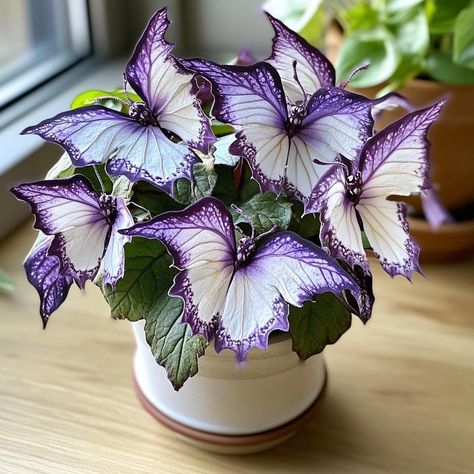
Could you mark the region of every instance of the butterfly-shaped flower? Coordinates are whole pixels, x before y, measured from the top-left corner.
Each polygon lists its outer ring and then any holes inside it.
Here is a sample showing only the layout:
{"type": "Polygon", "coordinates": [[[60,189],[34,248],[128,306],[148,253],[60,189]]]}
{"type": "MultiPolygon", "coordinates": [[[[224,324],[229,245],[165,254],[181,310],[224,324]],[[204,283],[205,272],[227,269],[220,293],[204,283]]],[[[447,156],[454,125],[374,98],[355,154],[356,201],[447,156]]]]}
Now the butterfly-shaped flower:
{"type": "Polygon", "coordinates": [[[324,292],[340,293],[344,290],[349,290],[358,296],[358,287],[349,275],[319,247],[291,232],[279,232],[272,235],[258,248],[254,239],[244,236],[236,245],[234,225],[229,211],[222,202],[214,198],[204,198],[182,211],[164,213],[148,222],[139,224],[121,232],[127,235],[161,239],[173,257],[174,265],[179,271],[169,294],[184,300],[183,321],[189,323],[194,333],[202,334],[209,340],[214,337],[217,352],[228,347],[236,352],[238,360],[243,361],[249,349],[253,347],[263,349],[267,347],[269,333],[275,329],[288,330],[288,318],[289,304],[298,306],[324,292]]]}
{"type": "MultiPolygon", "coordinates": [[[[36,218],[34,227],[49,236],[53,237],[46,254],[59,258],[61,275],[73,277],[79,287],[84,288],[86,281],[94,278],[99,274],[105,284],[114,285],[124,275],[124,245],[130,238],[118,233],[119,229],[130,227],[133,223],[133,219],[122,198],[104,194],[99,196],[92,187],[88,180],[81,176],[77,175],[63,180],[51,180],[19,185],[11,190],[15,195],[29,204],[36,218]]],[[[46,269],[35,269],[37,273],[46,269]]]]}
{"type": "Polygon", "coordinates": [[[367,271],[369,267],[362,242],[360,222],[370,243],[384,270],[392,276],[400,274],[410,278],[412,273],[419,270],[419,248],[409,235],[406,217],[406,205],[387,199],[391,196],[405,196],[415,193],[420,193],[430,188],[428,176],[429,168],[428,158],[429,142],[427,138],[428,129],[437,118],[445,100],[432,106],[409,114],[385,128],[370,139],[364,147],[358,160],[352,164],[345,165],[341,163],[332,166],[314,189],[306,207],[306,212],[320,212],[322,225],[320,235],[321,241],[334,257],[343,259],[353,266],[358,265],[367,271]]]}
{"type": "Polygon", "coordinates": [[[144,102],[130,102],[128,115],[97,105],[62,113],[35,126],[27,128],[23,133],[29,134],[34,133],[49,141],[62,145],[69,154],[74,165],[79,167],[108,161],[107,168],[110,175],[124,175],[132,181],[145,180],[171,194],[174,180],[181,177],[191,178],[193,164],[199,161],[192,148],[207,154],[214,139],[209,121],[202,111],[193,89],[192,80],[194,76],[180,66],[171,53],[173,46],[163,38],[169,23],[165,8],[155,14],[139,42],[131,59],[126,68],[125,78],[144,102]]]}
{"type": "MultiPolygon", "coordinates": [[[[285,192],[302,200],[306,200],[318,179],[328,168],[320,162],[333,163],[339,154],[355,158],[366,140],[373,133],[372,102],[368,99],[336,87],[324,87],[311,94],[304,94],[304,99],[292,103],[292,99],[288,99],[279,75],[273,66],[264,62],[245,67],[233,66],[221,66],[205,59],[180,60],[187,67],[210,80],[215,98],[213,113],[219,121],[231,124],[237,131],[236,138],[229,150],[231,154],[245,157],[252,168],[253,176],[260,184],[262,191],[285,192]]],[[[298,63],[293,61],[293,74],[298,77],[298,63]]]]}

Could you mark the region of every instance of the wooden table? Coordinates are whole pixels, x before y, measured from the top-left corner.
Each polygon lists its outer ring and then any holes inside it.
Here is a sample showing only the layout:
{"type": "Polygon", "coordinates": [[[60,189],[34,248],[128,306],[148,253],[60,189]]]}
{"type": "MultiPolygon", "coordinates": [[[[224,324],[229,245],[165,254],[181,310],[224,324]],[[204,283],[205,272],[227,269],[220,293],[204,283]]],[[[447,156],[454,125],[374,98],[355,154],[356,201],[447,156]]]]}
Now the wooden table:
{"type": "Polygon", "coordinates": [[[399,277],[392,281],[374,265],[377,302],[373,318],[366,327],[354,319],[353,327],[337,345],[326,350],[330,378],[327,397],[313,421],[294,438],[274,450],[262,454],[237,457],[211,454],[183,444],[144,411],[135,397],[131,375],[131,365],[134,343],[128,323],[112,321],[98,291],[90,284],[85,295],[73,288],[68,300],[53,317],[47,331],[41,330],[37,296],[24,277],[21,261],[33,239],[33,234],[26,225],[0,245],[0,264],[15,280],[18,290],[11,296],[0,296],[0,473],[7,473],[207,473],[291,473],[296,472],[341,473],[474,473],[474,262],[440,266],[425,266],[426,279],[416,276],[413,285],[399,277]]]}

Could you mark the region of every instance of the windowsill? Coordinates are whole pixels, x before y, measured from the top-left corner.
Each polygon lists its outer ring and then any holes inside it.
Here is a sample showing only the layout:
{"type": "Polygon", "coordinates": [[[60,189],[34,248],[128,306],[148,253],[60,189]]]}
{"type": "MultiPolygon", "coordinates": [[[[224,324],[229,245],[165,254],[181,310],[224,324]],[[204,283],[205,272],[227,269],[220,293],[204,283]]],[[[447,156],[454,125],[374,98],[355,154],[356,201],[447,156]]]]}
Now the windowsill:
{"type": "Polygon", "coordinates": [[[0,176],[45,144],[43,140],[35,136],[21,136],[20,132],[25,128],[68,109],[70,104],[76,95],[87,89],[108,89],[119,87],[122,83],[122,75],[125,65],[125,59],[109,61],[101,66],[97,59],[90,59],[85,61],[37,91],[22,99],[19,103],[4,111],[0,116],[2,122],[10,115],[18,117],[9,124],[0,130],[0,148],[2,152],[2,159],[0,163],[0,176]],[[74,81],[71,85],[71,79],[79,75],[81,79],[74,81]],[[58,90],[62,90],[58,95],[54,92],[58,90]]]}
{"type": "Polygon", "coordinates": [[[20,132],[25,128],[68,109],[71,102],[78,93],[90,89],[103,89],[107,90],[122,86],[122,75],[127,59],[121,58],[114,60],[109,60],[101,64],[98,59],[85,61],[37,91],[24,98],[1,114],[0,120],[7,120],[8,125],[0,129],[0,148],[1,152],[0,169],[0,239],[28,217],[30,211],[24,204],[17,201],[8,189],[21,182],[33,181],[44,178],[47,171],[57,160],[61,153],[59,147],[48,144],[35,135],[21,136],[20,132]]]}

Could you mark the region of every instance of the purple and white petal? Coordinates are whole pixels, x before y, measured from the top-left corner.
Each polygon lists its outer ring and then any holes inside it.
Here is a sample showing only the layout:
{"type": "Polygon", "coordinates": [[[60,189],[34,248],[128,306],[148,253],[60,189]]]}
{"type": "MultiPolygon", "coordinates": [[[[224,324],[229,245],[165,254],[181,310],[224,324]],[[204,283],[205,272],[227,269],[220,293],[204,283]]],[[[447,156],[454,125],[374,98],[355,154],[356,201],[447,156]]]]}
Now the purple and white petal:
{"type": "Polygon", "coordinates": [[[243,362],[249,350],[253,348],[266,349],[268,345],[268,338],[270,333],[275,330],[288,331],[289,327],[288,315],[289,307],[277,290],[267,284],[253,267],[248,266],[235,273],[227,291],[225,305],[222,311],[221,323],[215,334],[215,348],[218,353],[224,349],[230,349],[234,351],[238,362],[243,362]]]}
{"type": "Polygon", "coordinates": [[[61,265],[57,256],[48,254],[48,250],[52,238],[48,238],[39,245],[34,247],[25,259],[24,266],[29,283],[37,290],[40,298],[40,314],[43,321],[43,325],[45,328],[51,314],[63,303],[67,296],[73,281],[72,277],[61,275],[60,270],[61,265]]]}
{"type": "Polygon", "coordinates": [[[296,60],[296,70],[299,80],[306,94],[313,95],[320,87],[331,87],[335,85],[335,72],[334,68],[328,59],[316,48],[312,46],[302,37],[287,27],[280,21],[268,13],[266,13],[274,29],[275,33],[273,40],[272,55],[265,61],[274,66],[280,75],[286,95],[291,102],[303,101],[304,97],[300,87],[294,79],[294,71],[293,64],[296,60]]]}
{"type": "Polygon", "coordinates": [[[373,133],[374,121],[372,115],[372,101],[360,95],[349,92],[338,87],[321,89],[312,96],[307,106],[308,114],[304,119],[298,135],[305,144],[313,149],[314,158],[322,162],[332,163],[340,153],[350,160],[356,159],[360,151],[367,140],[373,133]]]}
{"type": "Polygon", "coordinates": [[[320,213],[321,226],[320,233],[320,240],[322,244],[334,258],[339,258],[345,261],[352,267],[358,265],[368,274],[369,266],[363,245],[360,227],[354,205],[346,196],[346,180],[343,166],[337,163],[326,172],[315,187],[306,205],[305,213],[314,212],[320,213]]]}
{"type": "Polygon", "coordinates": [[[286,170],[285,189],[288,195],[296,198],[305,203],[321,176],[329,169],[329,164],[314,162],[315,158],[324,147],[318,147],[317,151],[303,139],[298,135],[292,136],[288,157],[286,170]]]}
{"type": "Polygon", "coordinates": [[[237,165],[240,160],[240,156],[237,156],[230,153],[229,148],[230,146],[236,139],[235,135],[231,134],[218,139],[214,145],[215,149],[213,153],[214,161],[214,165],[224,165],[233,166],[237,165]]]}
{"type": "Polygon", "coordinates": [[[238,132],[237,139],[230,147],[230,154],[245,157],[251,166],[253,176],[259,183],[263,192],[270,191],[277,193],[282,191],[285,178],[285,171],[290,145],[290,141],[286,131],[287,109],[280,78],[274,68],[262,62],[249,67],[221,66],[206,60],[182,60],[186,66],[197,71],[211,82],[215,99],[213,114],[222,122],[232,124],[238,132]]]}
{"type": "Polygon", "coordinates": [[[176,143],[166,138],[160,128],[150,126],[138,128],[136,134],[128,137],[129,143],[132,147],[128,152],[116,153],[107,164],[107,172],[113,176],[124,176],[133,182],[143,180],[162,189],[171,196],[173,192],[173,185],[176,179],[181,178],[191,179],[194,164],[200,161],[196,154],[183,142],[176,143]]]}
{"type": "Polygon", "coordinates": [[[145,180],[171,193],[174,180],[178,178],[190,178],[193,164],[200,160],[183,142],[175,143],[167,138],[158,126],[143,126],[127,115],[99,106],[91,106],[60,114],[37,125],[23,130],[25,134],[34,133],[49,141],[59,144],[65,148],[75,166],[85,166],[108,161],[108,169],[112,175],[124,175],[132,181],[145,180]]]}
{"type": "Polygon", "coordinates": [[[88,180],[81,176],[77,175],[67,179],[39,181],[33,183],[21,184],[11,190],[16,197],[28,203],[31,207],[36,219],[33,227],[48,235],[53,235],[67,230],[73,226],[85,226],[104,219],[98,196],[88,180]]]}
{"type": "Polygon", "coordinates": [[[43,121],[36,125],[27,128],[20,133],[25,134],[36,134],[46,140],[62,146],[68,153],[73,165],[81,167],[104,162],[112,156],[118,155],[127,156],[132,150],[136,135],[144,128],[128,115],[96,105],[61,113],[52,118],[43,121]]]}
{"type": "Polygon", "coordinates": [[[99,274],[103,283],[115,286],[118,280],[122,278],[124,274],[125,251],[124,246],[126,243],[131,241],[131,237],[119,233],[119,230],[131,227],[134,223],[133,218],[127,207],[123,198],[117,197],[112,204],[115,217],[110,229],[110,234],[105,253],[102,259],[99,274]]]}
{"type": "Polygon", "coordinates": [[[287,331],[289,326],[288,321],[289,304],[300,306],[306,301],[314,299],[317,295],[326,292],[340,293],[344,290],[350,290],[358,299],[359,291],[357,285],[352,279],[338,264],[316,245],[291,232],[281,232],[271,237],[246,263],[236,270],[228,291],[220,326],[216,334],[215,346],[217,351],[228,348],[236,352],[238,361],[243,361],[251,348],[267,349],[269,333],[276,329],[287,331]]]}
{"type": "Polygon", "coordinates": [[[276,288],[287,303],[300,307],[306,301],[312,300],[318,294],[326,292],[339,293],[346,289],[357,294],[358,288],[352,278],[342,269],[338,263],[315,244],[290,231],[286,231],[274,235],[256,252],[247,267],[252,267],[258,277],[268,285],[276,288]]]}
{"type": "Polygon", "coordinates": [[[234,270],[235,239],[232,218],[224,204],[213,198],[204,198],[182,211],[164,213],[147,222],[138,224],[129,229],[121,231],[124,235],[159,239],[165,244],[173,259],[174,266],[180,270],[170,291],[170,295],[182,298],[184,302],[182,321],[189,323],[194,333],[203,334],[208,340],[212,338],[219,323],[225,303],[226,295],[234,270]]]}
{"type": "Polygon", "coordinates": [[[397,195],[409,195],[413,193],[418,193],[430,188],[428,155],[430,146],[427,136],[428,130],[438,117],[445,102],[445,99],[428,108],[410,113],[379,132],[368,141],[361,152],[359,168],[362,174],[363,190],[363,197],[371,197],[397,195]]]}
{"type": "Polygon", "coordinates": [[[419,265],[419,256],[420,250],[418,245],[412,238],[409,233],[408,223],[406,219],[406,204],[386,200],[385,196],[375,197],[361,198],[357,206],[358,211],[363,222],[364,230],[376,256],[384,269],[391,277],[402,275],[409,279],[414,272],[421,272],[419,265]]]}
{"type": "Polygon", "coordinates": [[[72,276],[80,287],[84,288],[86,280],[94,278],[98,271],[101,259],[104,253],[109,231],[109,224],[98,197],[90,184],[84,177],[76,175],[68,179],[42,181],[35,183],[19,185],[11,191],[19,198],[30,204],[32,211],[36,218],[34,227],[49,235],[55,236],[47,252],[51,255],[55,255],[61,260],[61,274],[72,276]]]}
{"type": "Polygon", "coordinates": [[[219,65],[211,61],[200,59],[179,59],[184,66],[202,76],[211,82],[212,92],[215,97],[215,102],[212,114],[221,122],[243,127],[254,124],[266,124],[270,126],[280,127],[285,124],[287,116],[287,108],[280,77],[275,69],[268,64],[262,62],[249,66],[241,66],[219,65]]]}
{"type": "Polygon", "coordinates": [[[197,149],[206,155],[215,139],[208,119],[203,112],[194,90],[192,82],[194,75],[181,66],[171,54],[174,45],[165,40],[165,34],[169,23],[166,8],[162,8],[153,16],[136,47],[133,55],[126,68],[126,76],[128,81],[136,91],[145,101],[149,109],[153,113],[161,128],[168,130],[179,137],[191,147],[197,149]]]}

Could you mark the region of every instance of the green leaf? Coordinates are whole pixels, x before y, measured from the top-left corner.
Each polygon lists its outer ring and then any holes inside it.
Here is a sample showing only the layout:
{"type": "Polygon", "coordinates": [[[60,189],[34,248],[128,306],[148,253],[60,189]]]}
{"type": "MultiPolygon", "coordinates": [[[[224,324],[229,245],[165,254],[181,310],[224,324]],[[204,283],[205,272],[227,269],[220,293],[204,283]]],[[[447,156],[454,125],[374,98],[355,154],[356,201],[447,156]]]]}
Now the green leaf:
{"type": "Polygon", "coordinates": [[[429,0],[427,3],[427,10],[432,12],[429,16],[429,26],[431,34],[442,34],[451,33],[454,31],[454,27],[458,14],[470,4],[472,0],[429,0]]]}
{"type": "Polygon", "coordinates": [[[207,196],[211,196],[217,181],[217,175],[211,163],[196,163],[193,168],[193,180],[192,182],[184,178],[181,178],[176,180],[173,194],[175,199],[180,203],[187,205],[207,196]]]}
{"type": "Polygon", "coordinates": [[[130,92],[126,94],[124,90],[116,89],[111,91],[99,90],[88,90],[81,93],[74,98],[70,106],[71,110],[86,106],[95,105],[99,104],[111,109],[123,112],[127,112],[128,108],[122,103],[131,100],[134,102],[142,102],[142,99],[137,94],[130,92]],[[107,99],[99,100],[104,97],[114,97],[120,100],[107,99]]]}
{"type": "Polygon", "coordinates": [[[213,132],[216,137],[220,137],[228,135],[235,132],[234,128],[231,126],[217,121],[213,121],[211,127],[213,132]]]}
{"type": "Polygon", "coordinates": [[[289,315],[290,327],[289,331],[293,341],[293,349],[301,359],[305,360],[314,355],[323,351],[326,345],[335,343],[351,326],[351,315],[348,310],[344,307],[334,295],[330,293],[326,293],[318,296],[315,302],[306,302],[301,308],[290,306],[290,313],[289,315]]]}
{"type": "Polygon", "coordinates": [[[207,344],[205,337],[200,335],[193,335],[189,325],[180,322],[183,302],[179,299],[168,297],[167,303],[160,312],[152,313],[146,318],[145,333],[147,341],[157,362],[166,369],[169,379],[175,390],[179,390],[188,378],[194,376],[198,370],[198,358],[204,354],[207,344]]]}
{"type": "Polygon", "coordinates": [[[346,80],[356,68],[365,63],[370,63],[368,68],[358,73],[351,81],[351,86],[356,87],[368,87],[381,84],[389,79],[395,71],[400,61],[400,56],[393,35],[386,29],[381,27],[373,30],[363,31],[357,31],[347,36],[344,40],[337,59],[336,66],[338,81],[346,80]]]}
{"type": "Polygon", "coordinates": [[[106,192],[104,193],[111,194],[113,187],[113,182],[111,178],[106,171],[104,164],[98,164],[96,165],[78,168],[75,168],[74,174],[79,174],[86,177],[92,184],[95,190],[99,193],[106,192]],[[100,180],[98,179],[97,174],[99,174],[100,180]],[[104,189],[101,189],[103,185],[104,189]]]}
{"type": "Polygon", "coordinates": [[[474,5],[469,8],[467,8],[460,13],[456,20],[454,29],[453,50],[453,59],[456,64],[474,69],[474,5]]]}
{"type": "Polygon", "coordinates": [[[183,304],[181,299],[169,297],[168,293],[177,271],[170,267],[171,259],[162,243],[157,240],[149,240],[141,238],[135,238],[125,248],[125,276],[115,287],[103,286],[102,291],[111,309],[112,317],[134,321],[145,319],[145,331],[147,340],[158,363],[167,370],[168,377],[176,390],[180,388],[186,380],[197,372],[197,359],[203,354],[207,344],[205,338],[199,335],[193,336],[188,325],[180,322],[183,304]]]}
{"type": "Polygon", "coordinates": [[[434,51],[427,56],[425,67],[425,72],[433,79],[442,83],[463,85],[474,84],[474,70],[459,65],[454,63],[450,54],[438,51],[434,51]]]}
{"type": "MultiPolygon", "coordinates": [[[[249,218],[256,232],[260,234],[270,230],[276,225],[280,230],[285,230],[288,228],[292,214],[291,209],[292,203],[287,201],[285,197],[281,195],[277,197],[275,193],[271,192],[261,194],[257,194],[248,201],[239,205],[239,207],[249,218]]],[[[235,224],[248,221],[232,209],[233,218],[235,224]]]]}
{"type": "Polygon", "coordinates": [[[167,294],[177,270],[170,268],[171,259],[161,241],[134,237],[131,243],[125,245],[125,275],[113,288],[108,285],[101,288],[104,296],[110,306],[112,317],[116,319],[127,319],[131,321],[136,321],[147,317],[151,312],[155,312],[160,309],[168,298],[167,294]]]}

